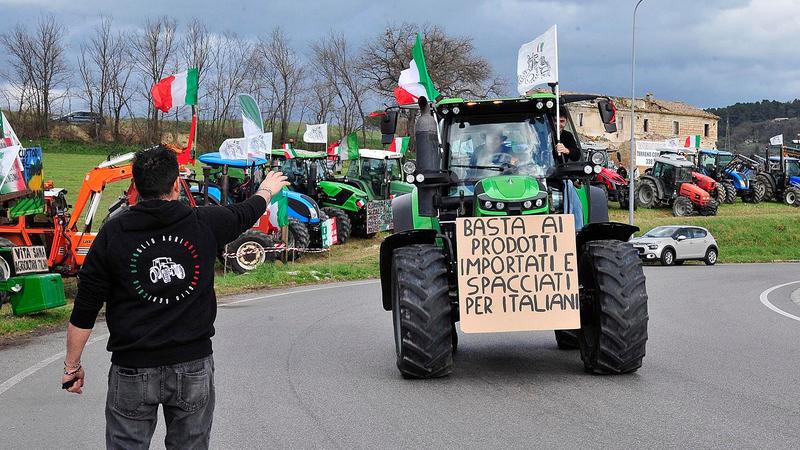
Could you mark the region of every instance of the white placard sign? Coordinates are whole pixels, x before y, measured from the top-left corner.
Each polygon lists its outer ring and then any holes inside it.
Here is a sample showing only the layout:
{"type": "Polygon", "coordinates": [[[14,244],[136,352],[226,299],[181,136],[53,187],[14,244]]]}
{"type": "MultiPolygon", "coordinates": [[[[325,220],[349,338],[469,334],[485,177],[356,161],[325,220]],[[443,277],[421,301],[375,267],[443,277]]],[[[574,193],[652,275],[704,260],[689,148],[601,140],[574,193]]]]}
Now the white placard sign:
{"type": "Polygon", "coordinates": [[[20,246],[16,247],[12,247],[12,257],[15,268],[15,273],[20,274],[36,272],[47,272],[49,269],[47,259],[47,255],[44,246],[20,246]]]}
{"type": "Polygon", "coordinates": [[[642,167],[652,167],[654,164],[654,159],[659,156],[660,150],[669,147],[665,141],[654,141],[636,140],[636,165],[642,167]]]}

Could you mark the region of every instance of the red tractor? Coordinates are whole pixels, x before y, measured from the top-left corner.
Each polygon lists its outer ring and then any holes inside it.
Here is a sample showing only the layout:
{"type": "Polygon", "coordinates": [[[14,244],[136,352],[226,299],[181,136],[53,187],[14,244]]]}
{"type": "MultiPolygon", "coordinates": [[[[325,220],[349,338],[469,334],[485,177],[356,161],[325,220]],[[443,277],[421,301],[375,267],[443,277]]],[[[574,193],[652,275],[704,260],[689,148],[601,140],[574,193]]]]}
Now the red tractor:
{"type": "Polygon", "coordinates": [[[647,208],[653,208],[663,206],[672,206],[674,216],[680,217],[691,215],[695,212],[705,216],[717,215],[718,204],[707,191],[694,184],[693,163],[682,158],[661,156],[656,158],[652,169],[639,179],[636,197],[638,205],[647,208]]]}
{"type": "Polygon", "coordinates": [[[597,174],[596,178],[592,181],[592,185],[601,188],[606,194],[609,201],[614,201],[619,202],[620,208],[625,209],[629,208],[628,180],[618,173],[616,165],[609,159],[607,150],[590,148],[588,151],[588,160],[595,164],[602,166],[601,172],[597,174]]]}

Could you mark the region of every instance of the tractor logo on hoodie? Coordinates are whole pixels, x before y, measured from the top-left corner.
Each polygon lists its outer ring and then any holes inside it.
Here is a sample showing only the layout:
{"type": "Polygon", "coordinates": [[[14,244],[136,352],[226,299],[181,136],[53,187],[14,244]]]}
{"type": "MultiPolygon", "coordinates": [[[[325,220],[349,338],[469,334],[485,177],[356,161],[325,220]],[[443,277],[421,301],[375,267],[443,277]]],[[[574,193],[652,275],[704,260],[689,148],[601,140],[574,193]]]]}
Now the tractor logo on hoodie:
{"type": "Polygon", "coordinates": [[[195,247],[190,241],[175,235],[162,235],[158,237],[149,238],[138,245],[130,257],[130,272],[132,276],[133,288],[142,299],[155,303],[167,305],[171,302],[176,302],[191,295],[195,290],[199,281],[200,273],[199,256],[195,247]]]}

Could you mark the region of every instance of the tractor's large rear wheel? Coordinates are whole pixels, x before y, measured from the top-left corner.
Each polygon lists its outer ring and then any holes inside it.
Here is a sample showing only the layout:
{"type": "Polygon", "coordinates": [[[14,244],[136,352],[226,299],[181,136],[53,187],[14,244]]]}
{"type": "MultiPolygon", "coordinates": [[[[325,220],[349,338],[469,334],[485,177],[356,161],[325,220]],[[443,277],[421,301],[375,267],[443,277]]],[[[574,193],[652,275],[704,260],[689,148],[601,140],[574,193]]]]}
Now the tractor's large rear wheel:
{"type": "Polygon", "coordinates": [[[641,367],[646,348],[648,314],[645,278],[637,251],[629,244],[614,240],[591,241],[584,246],[580,263],[581,293],[581,328],[579,339],[582,358],[586,372],[600,374],[618,374],[634,372],[641,367]]]}
{"type": "Polygon", "coordinates": [[[752,203],[759,203],[764,200],[766,188],[763,183],[760,179],[756,178],[750,182],[750,192],[748,197],[748,201],[752,203]]]}
{"type": "Polygon", "coordinates": [[[352,231],[352,225],[349,216],[341,209],[329,207],[325,207],[321,209],[328,217],[336,219],[337,235],[338,244],[344,244],[350,238],[352,231]]]}
{"type": "Polygon", "coordinates": [[[224,256],[227,267],[231,269],[236,273],[245,273],[253,270],[265,262],[274,262],[279,254],[275,251],[275,243],[271,237],[264,233],[254,230],[248,230],[236,239],[226,246],[226,250],[224,256]]]}
{"type": "Polygon", "coordinates": [[[310,234],[307,227],[303,223],[296,219],[290,217],[288,225],[288,242],[286,243],[289,248],[289,259],[293,261],[300,259],[309,246],[311,241],[310,234]]]}
{"type": "Polygon", "coordinates": [[[737,195],[737,191],[734,185],[729,181],[724,181],[721,183],[725,185],[726,195],[725,203],[732,204],[736,202],[737,195]]]}
{"type": "Polygon", "coordinates": [[[673,203],[673,212],[674,216],[678,217],[682,217],[689,216],[693,213],[693,205],[691,201],[688,197],[684,196],[678,196],[673,203]]]}
{"type": "Polygon", "coordinates": [[[773,188],[768,175],[760,173],[757,178],[764,187],[764,191],[763,200],[768,201],[773,200],[775,196],[773,188]]]}
{"type": "Polygon", "coordinates": [[[639,206],[646,208],[652,208],[656,207],[658,202],[657,191],[657,186],[650,180],[646,179],[641,181],[636,191],[636,200],[639,206]]]}
{"type": "Polygon", "coordinates": [[[454,346],[452,315],[449,301],[446,258],[441,249],[433,245],[412,245],[395,249],[393,254],[392,281],[392,310],[398,369],[405,378],[434,378],[448,375],[452,371],[454,346]]]}

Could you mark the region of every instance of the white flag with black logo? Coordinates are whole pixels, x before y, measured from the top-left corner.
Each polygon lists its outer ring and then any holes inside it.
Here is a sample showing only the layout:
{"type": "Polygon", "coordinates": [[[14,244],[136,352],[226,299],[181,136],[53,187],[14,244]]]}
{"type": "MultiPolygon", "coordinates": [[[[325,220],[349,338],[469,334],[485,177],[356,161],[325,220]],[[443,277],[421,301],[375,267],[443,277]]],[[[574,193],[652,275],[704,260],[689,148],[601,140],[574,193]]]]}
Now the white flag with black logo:
{"type": "Polygon", "coordinates": [[[327,122],[322,124],[306,125],[307,128],[303,136],[303,141],[306,143],[320,143],[327,144],[327,122]]]}
{"type": "Polygon", "coordinates": [[[783,145],[783,134],[779,134],[781,135],[774,136],[770,138],[770,145],[783,145]]]}
{"type": "Polygon", "coordinates": [[[518,91],[520,95],[524,95],[533,88],[539,85],[558,82],[557,26],[555,25],[532,41],[521,46],[518,53],[518,65],[517,69],[518,85],[518,91]]]}

